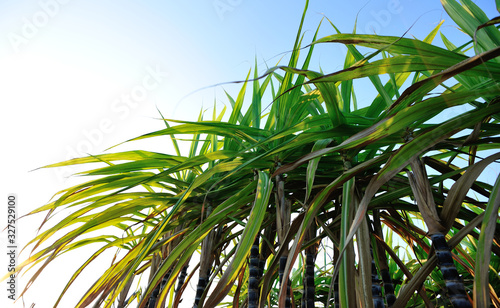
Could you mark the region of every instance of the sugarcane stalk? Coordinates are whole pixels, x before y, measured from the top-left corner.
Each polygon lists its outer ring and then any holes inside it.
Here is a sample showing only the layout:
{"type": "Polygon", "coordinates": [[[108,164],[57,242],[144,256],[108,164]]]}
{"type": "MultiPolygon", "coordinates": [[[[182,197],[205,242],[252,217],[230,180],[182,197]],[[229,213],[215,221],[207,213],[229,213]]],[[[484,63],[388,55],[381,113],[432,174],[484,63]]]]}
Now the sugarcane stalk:
{"type": "Polygon", "coordinates": [[[394,303],[396,301],[396,297],[394,293],[394,285],[388,269],[381,269],[380,272],[384,289],[384,292],[386,300],[388,307],[391,307],[394,303]]]}
{"type": "Polygon", "coordinates": [[[155,307],[159,293],[160,293],[168,281],[168,278],[169,280],[171,274],[171,270],[169,270],[163,277],[161,282],[158,284],[157,284],[150,297],[146,306],[146,308],[151,308],[155,307]]]}
{"type": "MultiPolygon", "coordinates": [[[[393,305],[396,300],[394,293],[394,287],[392,279],[389,272],[389,268],[387,262],[387,258],[385,254],[385,250],[381,247],[379,241],[374,241],[376,242],[375,247],[377,253],[380,271],[380,275],[382,280],[386,302],[389,308],[393,305]]],[[[383,234],[381,225],[380,216],[379,210],[373,210],[373,233],[377,236],[383,241],[383,234]]]]}
{"type": "Polygon", "coordinates": [[[416,199],[418,208],[428,228],[432,243],[438,259],[438,266],[443,275],[447,289],[448,297],[454,308],[472,308],[472,305],[467,296],[463,282],[459,274],[453,261],[453,257],[448,244],[443,233],[446,229],[442,224],[438,214],[425,168],[424,164],[418,157],[410,161],[412,172],[408,172],[408,176],[411,188],[416,199]]]}
{"type": "Polygon", "coordinates": [[[249,262],[249,275],[248,298],[248,308],[257,308],[258,306],[259,292],[260,294],[259,286],[260,272],[259,265],[260,261],[259,254],[259,234],[258,234],[251,248],[249,262]]]}
{"type": "Polygon", "coordinates": [[[384,301],[382,297],[382,290],[380,285],[380,281],[378,275],[375,260],[373,257],[373,250],[370,246],[371,258],[372,256],[371,265],[372,287],[372,296],[373,304],[374,308],[384,308],[385,306],[384,301]]]}
{"type": "Polygon", "coordinates": [[[286,291],[285,308],[287,308],[291,307],[291,296],[290,298],[291,285],[289,279],[286,279],[286,281],[282,280],[284,279],[284,271],[286,266],[287,260],[287,256],[282,256],[281,258],[280,256],[279,267],[279,273],[280,289],[285,282],[286,284],[286,291]]]}
{"type": "MultiPolygon", "coordinates": [[[[305,249],[306,256],[304,276],[303,282],[303,286],[302,307],[307,308],[314,308],[315,296],[315,283],[314,276],[315,262],[317,254],[318,247],[317,242],[305,249]]],[[[312,240],[316,237],[316,225],[313,223],[306,234],[305,242],[312,240]]]]}
{"type": "MultiPolygon", "coordinates": [[[[282,174],[276,176],[276,193],[275,193],[277,217],[277,228],[278,240],[280,245],[288,245],[288,243],[285,243],[285,238],[288,231],[290,227],[291,215],[291,200],[286,199],[285,195],[284,180],[282,174]]],[[[286,247],[279,261],[279,272],[280,290],[285,283],[286,285],[285,304],[285,308],[291,308],[290,282],[288,278],[284,281],[284,273],[286,266],[288,255],[288,247],[286,247]]],[[[279,167],[281,163],[277,162],[277,167],[279,167]]]]}
{"type": "Polygon", "coordinates": [[[436,233],[431,235],[432,244],[435,250],[436,255],[438,259],[438,266],[443,275],[447,289],[447,291],[450,301],[455,308],[467,308],[472,306],[467,296],[463,282],[455,266],[451,252],[444,235],[441,233],[436,233]]]}
{"type": "Polygon", "coordinates": [[[196,292],[195,297],[195,301],[193,307],[193,308],[197,308],[200,303],[201,299],[202,296],[204,292],[208,282],[208,274],[204,274],[203,276],[199,277],[196,292]]]}
{"type": "MultiPolygon", "coordinates": [[[[209,277],[212,269],[213,257],[213,252],[214,240],[216,236],[217,231],[213,229],[207,235],[202,241],[200,257],[200,264],[199,275],[196,294],[194,303],[193,308],[201,307],[203,303],[201,301],[204,292],[208,284],[209,277]]],[[[207,206],[206,216],[208,217],[211,213],[212,209],[211,206],[207,206]]]]}
{"type": "Polygon", "coordinates": [[[178,278],[178,282],[177,286],[175,290],[176,293],[180,291],[180,290],[184,284],[185,280],[187,276],[187,271],[189,267],[189,263],[186,263],[186,265],[184,265],[180,273],[178,278]]]}

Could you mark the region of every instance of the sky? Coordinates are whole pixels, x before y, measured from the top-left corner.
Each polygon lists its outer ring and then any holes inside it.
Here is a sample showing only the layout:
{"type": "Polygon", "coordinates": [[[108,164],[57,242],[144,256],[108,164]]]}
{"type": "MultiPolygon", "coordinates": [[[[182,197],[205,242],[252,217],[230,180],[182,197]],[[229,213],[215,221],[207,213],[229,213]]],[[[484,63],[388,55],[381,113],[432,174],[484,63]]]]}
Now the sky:
{"type": "MultiPolygon", "coordinates": [[[[257,61],[259,74],[281,61],[284,65],[296,36],[305,1],[218,0],[172,1],[22,0],[0,0],[0,94],[2,110],[0,121],[2,150],[0,187],[3,204],[0,208],[0,224],[4,229],[7,219],[7,196],[12,193],[17,195],[17,216],[23,215],[47,203],[56,192],[82,181],[69,175],[79,170],[74,167],[34,170],[45,165],[84,155],[101,153],[110,147],[137,136],[163,128],[157,109],[168,119],[196,120],[201,110],[211,110],[215,102],[219,111],[227,103],[224,90],[236,97],[239,86],[230,84],[212,86],[217,84],[244,79],[257,61]]],[[[305,42],[310,42],[322,18],[327,17],[343,32],[352,32],[357,17],[357,32],[401,36],[408,30],[408,34],[422,39],[444,18],[443,32],[458,45],[468,38],[458,32],[438,1],[397,0],[343,1],[311,0],[304,24],[305,42]]],[[[35,303],[37,308],[50,307],[76,267],[85,261],[85,253],[62,256],[57,266],[49,266],[24,297],[25,307],[35,303]]],[[[342,46],[330,45],[317,49],[311,68],[330,72],[343,67],[342,46]]],[[[16,234],[19,249],[35,236],[43,214],[17,221],[16,234]]],[[[73,287],[60,307],[72,307],[94,278],[89,274],[73,287]]],[[[144,149],[168,152],[173,151],[167,143],[149,141],[122,145],[113,150],[144,149]]],[[[0,233],[0,272],[7,272],[7,232],[0,233]]],[[[0,284],[0,307],[23,307],[22,300],[14,304],[7,297],[5,281],[0,284]]],[[[494,0],[475,2],[491,17],[498,15],[494,8],[494,0]]],[[[17,293],[26,285],[32,272],[18,279],[17,293]]],[[[324,20],[319,37],[335,33],[324,20]]],[[[25,250],[17,262],[24,260],[28,255],[25,250]]]]}

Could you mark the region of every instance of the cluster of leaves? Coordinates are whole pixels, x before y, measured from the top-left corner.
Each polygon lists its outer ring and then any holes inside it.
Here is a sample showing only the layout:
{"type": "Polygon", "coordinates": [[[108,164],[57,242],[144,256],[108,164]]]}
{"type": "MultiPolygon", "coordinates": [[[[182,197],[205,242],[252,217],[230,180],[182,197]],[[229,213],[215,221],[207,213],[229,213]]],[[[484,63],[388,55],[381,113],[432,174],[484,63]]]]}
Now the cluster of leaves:
{"type": "Polygon", "coordinates": [[[126,307],[138,302],[140,307],[175,307],[182,300],[185,288],[196,272],[199,280],[195,306],[213,307],[230,298],[226,306],[261,307],[299,305],[312,308],[315,304],[368,307],[443,306],[472,301],[479,307],[500,306],[496,290],[500,290],[500,226],[498,220],[500,179],[492,186],[477,179],[484,169],[499,160],[500,32],[494,25],[499,19],[490,20],[472,1],[442,0],[444,8],[461,29],[471,37],[471,41],[457,48],[441,33],[446,49],[430,44],[439,32],[440,23],[424,40],[385,36],[341,33],[332,25],[337,34],[317,39],[315,35],[301,64],[299,58],[303,36],[301,30],[305,11],[288,65],[271,68],[262,76],[257,75],[257,64],[251,81],[249,73],[236,98],[226,95],[232,110],[226,116],[226,108],[205,121],[202,112],[197,122],[162,119],[167,127],[131,140],[170,136],[176,154],[167,154],[138,150],[78,158],[46,167],[98,163],[99,167],[80,173],[93,179],[59,192],[54,201],[30,213],[48,212],[44,224],[61,208],[69,214],[32,240],[33,253],[20,268],[39,265],[30,282],[34,281],[45,267],[63,253],[97,244],[103,244],[75,273],[59,297],[59,301],[80,273],[104,251],[115,249],[122,251],[83,296],[76,307],[126,307]],[[343,70],[326,74],[308,69],[316,45],[342,43],[347,49],[343,70]],[[455,276],[449,278],[440,254],[452,247],[451,255],[464,284],[465,294],[454,295],[455,276]],[[367,78],[376,91],[367,107],[358,108],[353,80],[367,78]],[[189,154],[181,155],[180,136],[189,135],[189,154]],[[319,249],[328,258],[310,274],[319,249]],[[132,289],[133,284],[149,271],[147,287],[132,289]],[[450,118],[439,116],[457,106],[468,106],[450,118]],[[190,259],[199,253],[200,261],[189,270],[190,259]],[[445,237],[445,249],[436,241],[439,236],[445,237]],[[472,45],[475,55],[466,55],[472,45]],[[380,275],[385,289],[380,290],[380,275]],[[97,230],[98,236],[88,235],[97,230]]]}

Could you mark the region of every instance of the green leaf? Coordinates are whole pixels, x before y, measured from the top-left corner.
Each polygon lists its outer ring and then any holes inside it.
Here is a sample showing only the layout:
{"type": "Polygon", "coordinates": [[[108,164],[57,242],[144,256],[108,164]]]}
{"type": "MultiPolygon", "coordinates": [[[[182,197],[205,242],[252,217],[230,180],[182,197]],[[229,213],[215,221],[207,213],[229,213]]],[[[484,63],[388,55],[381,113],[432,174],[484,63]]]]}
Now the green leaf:
{"type": "Polygon", "coordinates": [[[453,185],[449,190],[448,195],[443,204],[443,208],[440,216],[444,226],[449,229],[452,225],[461,208],[461,206],[465,198],[471,187],[484,169],[493,162],[500,159],[500,153],[496,153],[484,159],[470,167],[468,169],[453,185]]]}
{"type": "Polygon", "coordinates": [[[486,307],[490,305],[489,286],[489,278],[488,273],[490,266],[491,252],[491,248],[496,229],[500,204],[500,176],[498,176],[495,183],[492,193],[484,213],[484,218],[482,222],[477,249],[475,268],[476,276],[474,280],[474,307],[486,307]]]}
{"type": "MultiPolygon", "coordinates": [[[[320,157],[313,159],[308,163],[306,179],[306,195],[305,199],[304,204],[307,204],[307,202],[311,193],[314,181],[316,171],[321,157],[320,157]]],[[[323,139],[315,142],[315,143],[312,150],[313,152],[324,148],[333,141],[331,140],[333,139],[323,139]]]]}

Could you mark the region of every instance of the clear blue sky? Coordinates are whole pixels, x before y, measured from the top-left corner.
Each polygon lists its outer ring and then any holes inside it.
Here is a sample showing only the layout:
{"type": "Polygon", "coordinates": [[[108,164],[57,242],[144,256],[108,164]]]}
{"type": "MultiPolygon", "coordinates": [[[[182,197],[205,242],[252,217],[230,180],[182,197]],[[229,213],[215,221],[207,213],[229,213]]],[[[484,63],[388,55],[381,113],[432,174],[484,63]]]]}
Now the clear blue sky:
{"type": "MultiPolygon", "coordinates": [[[[54,193],[80,181],[67,176],[78,169],[28,171],[42,166],[86,153],[97,154],[111,146],[133,137],[161,128],[162,124],[155,120],[157,106],[167,118],[194,120],[202,107],[210,109],[215,99],[220,106],[226,102],[222,89],[235,95],[235,86],[212,87],[181,98],[197,90],[218,83],[244,79],[256,57],[261,74],[267,65],[272,66],[292,48],[305,1],[200,0],[196,1],[137,1],[27,0],[23,1],[5,0],[0,2],[0,93],[2,108],[0,123],[3,149],[1,187],[3,197],[12,192],[19,195],[19,213],[24,214],[46,203],[54,193]]],[[[444,18],[445,22],[442,31],[458,44],[467,40],[467,36],[459,34],[437,0],[341,1],[311,0],[304,28],[307,32],[305,42],[309,42],[321,19],[326,15],[342,32],[352,32],[357,13],[357,32],[400,36],[413,25],[409,33],[421,39],[444,18]]],[[[34,301],[37,308],[48,307],[68,279],[71,269],[84,261],[83,257],[62,257],[63,266],[51,266],[25,297],[27,307],[34,301]]],[[[342,67],[342,47],[328,46],[317,51],[310,67],[330,71],[342,67]]],[[[36,234],[35,226],[41,222],[42,216],[19,221],[19,243],[24,244],[36,234]]],[[[491,17],[498,15],[494,7],[494,1],[475,1],[491,17]]],[[[87,289],[82,283],[71,288],[77,292],[60,307],[72,307],[80,288],[87,289]]],[[[320,32],[320,37],[335,32],[325,21],[320,32]]],[[[155,144],[156,150],[169,151],[167,145],[155,144]]],[[[5,247],[6,234],[1,233],[1,247],[5,247]]],[[[0,220],[4,225],[6,212],[0,211],[0,220]]],[[[6,294],[0,291],[0,304],[5,302],[6,294]]],[[[19,283],[19,290],[28,280],[24,276],[19,283]]],[[[5,264],[5,255],[0,253],[0,264],[5,264]]],[[[143,143],[135,143],[132,148],[140,147],[143,143]]]]}

